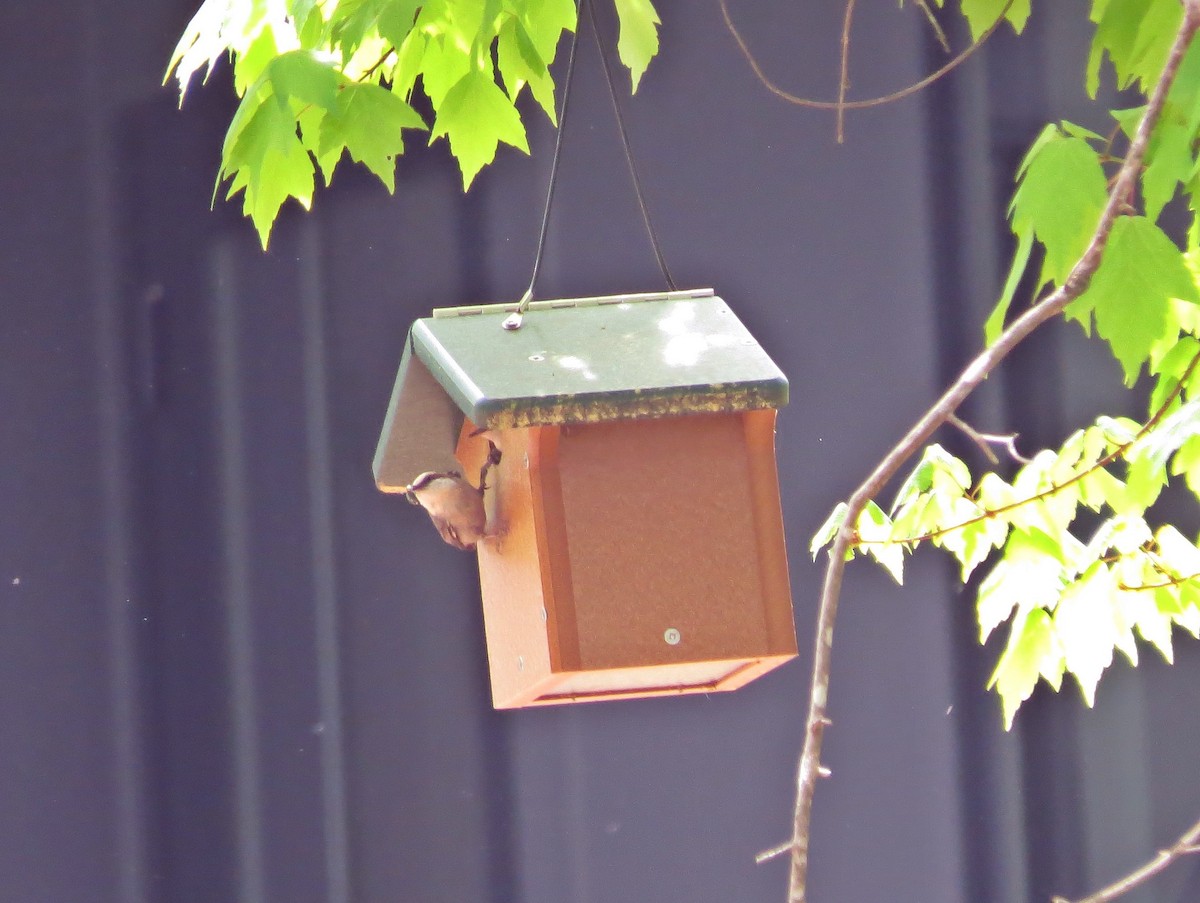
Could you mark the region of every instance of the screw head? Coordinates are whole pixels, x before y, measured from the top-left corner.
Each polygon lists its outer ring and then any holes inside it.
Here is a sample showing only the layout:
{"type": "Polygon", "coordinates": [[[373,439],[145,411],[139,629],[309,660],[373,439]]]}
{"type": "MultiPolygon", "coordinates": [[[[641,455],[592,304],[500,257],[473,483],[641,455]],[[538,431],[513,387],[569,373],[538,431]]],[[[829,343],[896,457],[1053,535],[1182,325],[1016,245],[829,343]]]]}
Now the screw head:
{"type": "Polygon", "coordinates": [[[673,646],[679,644],[681,640],[681,636],[680,631],[672,627],[673,628],[668,628],[664,631],[663,638],[666,643],[673,646]]]}

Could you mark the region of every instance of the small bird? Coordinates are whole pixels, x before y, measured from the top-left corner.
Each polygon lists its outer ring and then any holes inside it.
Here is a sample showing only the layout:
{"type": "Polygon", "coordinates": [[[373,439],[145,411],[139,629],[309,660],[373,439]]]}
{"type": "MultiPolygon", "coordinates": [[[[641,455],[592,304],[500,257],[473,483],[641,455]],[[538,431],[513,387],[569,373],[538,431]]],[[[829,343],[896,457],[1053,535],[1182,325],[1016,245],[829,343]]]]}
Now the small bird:
{"type": "Polygon", "coordinates": [[[479,487],[472,486],[470,482],[457,472],[425,472],[420,474],[404,489],[410,503],[424,508],[444,541],[461,550],[474,549],[478,541],[489,535],[484,500],[487,473],[490,467],[500,462],[501,452],[489,441],[490,449],[488,457],[481,470],[479,487]]]}

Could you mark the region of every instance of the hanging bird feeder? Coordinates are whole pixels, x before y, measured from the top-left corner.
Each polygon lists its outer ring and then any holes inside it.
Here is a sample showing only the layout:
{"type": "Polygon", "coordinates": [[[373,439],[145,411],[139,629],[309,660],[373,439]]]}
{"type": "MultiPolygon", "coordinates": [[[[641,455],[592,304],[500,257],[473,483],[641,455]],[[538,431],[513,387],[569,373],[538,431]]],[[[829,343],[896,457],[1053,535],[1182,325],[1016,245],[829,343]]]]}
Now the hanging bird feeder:
{"type": "Polygon", "coordinates": [[[406,492],[433,473],[487,474],[483,497],[487,535],[476,544],[494,706],[498,708],[735,689],[795,656],[796,648],[774,449],[775,410],[787,403],[787,380],[720,297],[706,290],[531,303],[519,330],[500,327],[513,304],[441,309],[412,327],[374,461],[374,477],[382,492],[406,492]]]}

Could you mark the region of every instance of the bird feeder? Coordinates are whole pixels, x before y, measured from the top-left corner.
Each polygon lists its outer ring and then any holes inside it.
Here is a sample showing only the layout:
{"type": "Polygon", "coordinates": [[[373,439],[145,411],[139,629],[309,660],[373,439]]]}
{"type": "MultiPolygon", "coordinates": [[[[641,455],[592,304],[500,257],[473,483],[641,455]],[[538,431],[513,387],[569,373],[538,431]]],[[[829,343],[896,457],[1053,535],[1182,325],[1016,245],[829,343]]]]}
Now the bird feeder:
{"type": "Polygon", "coordinates": [[[420,472],[434,470],[478,474],[493,442],[503,457],[489,473],[484,500],[495,534],[477,545],[493,704],[499,708],[736,689],[795,656],[796,648],[774,449],[776,410],[787,402],[787,380],[724,302],[709,290],[533,302],[517,330],[501,328],[513,304],[440,309],[413,324],[374,461],[375,482],[383,492],[402,492],[420,472]]]}

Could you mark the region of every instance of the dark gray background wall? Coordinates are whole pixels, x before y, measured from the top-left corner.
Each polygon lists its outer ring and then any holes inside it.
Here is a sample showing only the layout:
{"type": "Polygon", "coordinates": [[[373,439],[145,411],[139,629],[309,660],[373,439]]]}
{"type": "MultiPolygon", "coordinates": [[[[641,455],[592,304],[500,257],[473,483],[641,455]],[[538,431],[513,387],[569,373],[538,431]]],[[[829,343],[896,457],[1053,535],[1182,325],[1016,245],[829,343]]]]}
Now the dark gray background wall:
{"type": "MultiPolygon", "coordinates": [[[[443,545],[416,511],[374,491],[368,466],[408,324],[434,306],[518,298],[527,281],[554,134],[534,118],[531,158],[506,152],[464,198],[444,149],[412,141],[392,198],[361,173],[343,170],[309,216],[285,212],[267,255],[233,209],[207,210],[229,98],[220,74],[179,113],[160,73],[193,4],[11,2],[0,42],[0,297],[0,899],[32,903],[491,901],[498,903],[781,900],[785,864],[753,865],[753,854],[786,836],[807,682],[807,649],[819,572],[805,552],[810,532],[973,351],[1003,264],[1002,203],[1015,161],[1047,118],[1082,118],[1080,2],[1042,4],[1026,40],[1000,40],[948,82],[912,101],[852,116],[840,148],[828,118],[779,104],[754,80],[711,3],[663,4],[663,50],[625,110],[668,261],[680,285],[716,287],[791,377],[793,402],[780,419],[778,448],[802,658],[735,694],[502,713],[490,711],[473,560],[443,545]]],[[[817,797],[813,900],[1008,901],[1079,892],[1132,865],[1194,818],[1199,650],[1182,640],[1173,670],[1147,655],[1139,672],[1118,665],[1093,709],[1039,693],[1008,735],[983,685],[997,649],[975,650],[969,601],[934,557],[918,559],[903,590],[867,565],[851,569],[839,631],[827,759],[836,774],[817,797]]],[[[549,297],[661,288],[638,215],[591,41],[583,43],[540,294],[549,297]]],[[[1116,367],[1065,329],[1041,338],[972,409],[980,424],[1052,443],[1104,401],[1116,367]]],[[[793,90],[828,96],[835,88],[840,4],[730,3],[766,71],[793,90]]],[[[854,34],[853,91],[873,95],[910,82],[939,61],[915,11],[863,3],[854,34]]],[[[1141,900],[1195,900],[1196,864],[1180,865],[1141,900]]]]}

